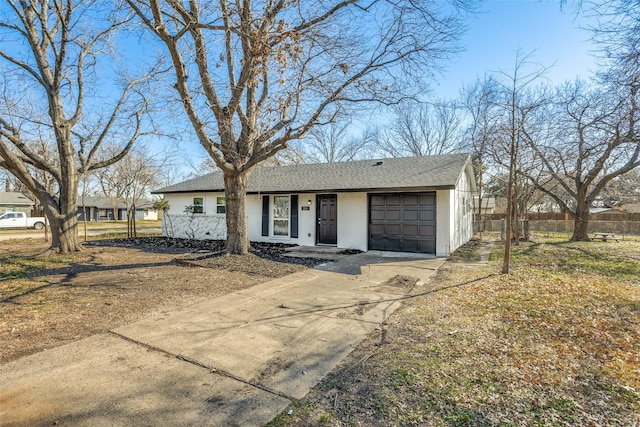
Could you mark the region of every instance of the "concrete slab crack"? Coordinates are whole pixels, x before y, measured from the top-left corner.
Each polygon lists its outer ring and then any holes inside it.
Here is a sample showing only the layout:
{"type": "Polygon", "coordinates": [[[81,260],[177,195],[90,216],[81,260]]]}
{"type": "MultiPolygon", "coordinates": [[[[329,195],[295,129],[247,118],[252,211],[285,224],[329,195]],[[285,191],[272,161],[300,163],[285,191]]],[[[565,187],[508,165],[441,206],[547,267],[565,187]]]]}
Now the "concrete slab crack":
{"type": "Polygon", "coordinates": [[[177,359],[196,366],[207,370],[209,373],[221,375],[247,385],[286,399],[292,401],[297,401],[297,399],[280,392],[271,389],[260,384],[254,383],[233,374],[206,364],[183,355],[173,353],[165,350],[128,337],[113,331],[109,331],[110,334],[118,338],[153,351],[158,352],[177,359]]]}

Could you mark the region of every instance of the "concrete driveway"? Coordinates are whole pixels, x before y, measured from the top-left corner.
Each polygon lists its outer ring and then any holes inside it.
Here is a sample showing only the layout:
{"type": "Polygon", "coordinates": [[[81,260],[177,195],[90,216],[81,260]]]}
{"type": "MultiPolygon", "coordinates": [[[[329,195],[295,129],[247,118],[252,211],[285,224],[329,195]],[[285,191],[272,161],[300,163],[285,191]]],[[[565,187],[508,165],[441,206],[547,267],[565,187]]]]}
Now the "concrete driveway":
{"type": "Polygon", "coordinates": [[[292,401],[301,398],[328,373],[362,340],[401,305],[406,290],[393,285],[391,278],[398,275],[414,277],[424,284],[443,263],[444,259],[383,253],[366,253],[346,257],[334,262],[171,312],[161,313],[115,330],[17,360],[0,366],[0,426],[64,425],[109,426],[141,425],[258,426],[266,424],[292,401]]]}

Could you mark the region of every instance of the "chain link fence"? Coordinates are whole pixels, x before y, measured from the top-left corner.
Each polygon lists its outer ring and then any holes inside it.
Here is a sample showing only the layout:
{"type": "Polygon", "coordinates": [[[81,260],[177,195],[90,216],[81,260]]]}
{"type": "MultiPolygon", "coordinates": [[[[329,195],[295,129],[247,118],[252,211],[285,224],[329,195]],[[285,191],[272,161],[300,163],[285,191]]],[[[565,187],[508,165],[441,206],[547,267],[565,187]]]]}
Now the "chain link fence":
{"type": "MultiPolygon", "coordinates": [[[[588,228],[589,233],[603,232],[614,233],[622,237],[626,235],[640,235],[640,221],[614,221],[590,220],[588,228]]],[[[567,220],[528,220],[528,228],[530,232],[539,232],[562,233],[572,234],[574,227],[573,219],[567,220]]],[[[474,232],[499,232],[503,230],[503,220],[483,220],[474,222],[474,232]]]]}

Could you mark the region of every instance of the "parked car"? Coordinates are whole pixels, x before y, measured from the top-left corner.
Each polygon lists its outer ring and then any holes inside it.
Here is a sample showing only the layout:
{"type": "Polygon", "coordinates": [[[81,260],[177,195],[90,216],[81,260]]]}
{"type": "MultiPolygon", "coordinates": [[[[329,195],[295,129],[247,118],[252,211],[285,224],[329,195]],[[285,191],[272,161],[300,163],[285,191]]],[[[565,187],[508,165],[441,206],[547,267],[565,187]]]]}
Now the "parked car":
{"type": "Polygon", "coordinates": [[[38,230],[43,229],[45,225],[45,217],[29,217],[23,212],[8,212],[0,215],[0,229],[17,228],[32,228],[38,230]]]}

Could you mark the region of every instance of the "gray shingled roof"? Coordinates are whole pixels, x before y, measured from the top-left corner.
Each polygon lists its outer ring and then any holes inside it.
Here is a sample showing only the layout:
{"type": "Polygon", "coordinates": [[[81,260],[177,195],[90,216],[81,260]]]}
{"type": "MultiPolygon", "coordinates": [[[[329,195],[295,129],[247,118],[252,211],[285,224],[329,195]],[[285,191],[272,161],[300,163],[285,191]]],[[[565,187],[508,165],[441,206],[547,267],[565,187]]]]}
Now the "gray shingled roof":
{"type": "Polygon", "coordinates": [[[22,193],[16,192],[0,192],[0,204],[15,205],[34,205],[35,203],[22,193]]]}
{"type": "MultiPolygon", "coordinates": [[[[459,177],[469,158],[468,154],[453,154],[449,155],[426,156],[317,164],[304,164],[256,168],[249,177],[248,193],[276,193],[333,191],[388,190],[433,189],[454,188],[459,177]]],[[[215,172],[153,191],[153,193],[176,193],[210,191],[224,191],[223,172],[215,172]]]]}

